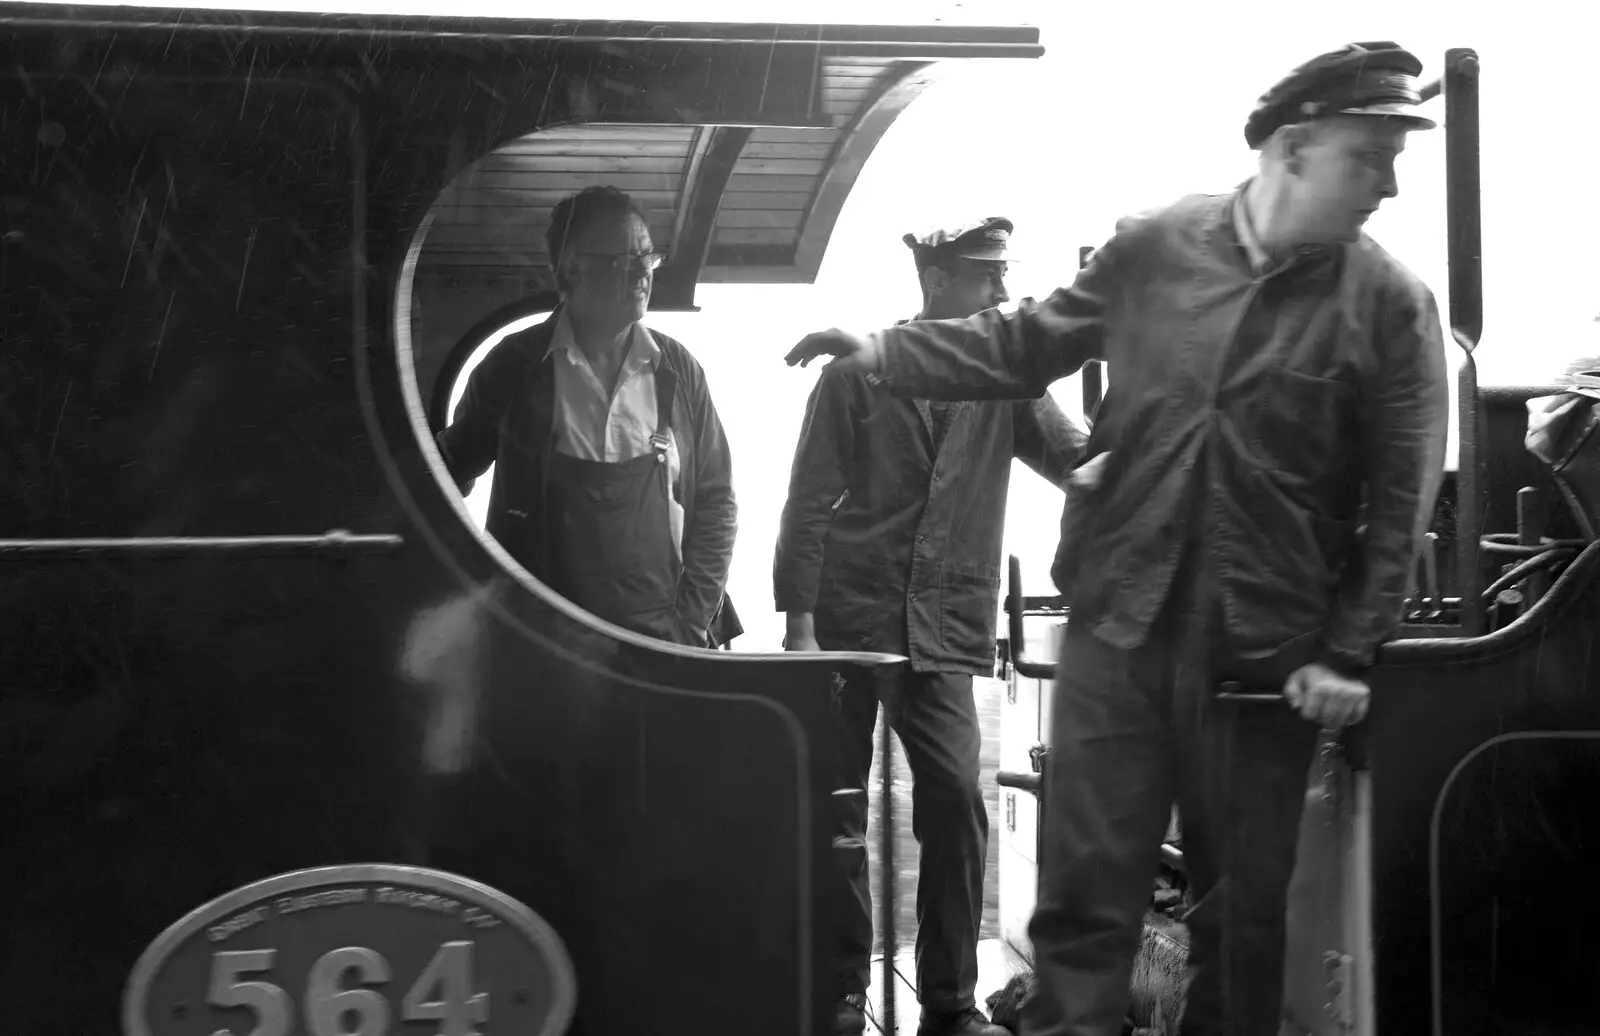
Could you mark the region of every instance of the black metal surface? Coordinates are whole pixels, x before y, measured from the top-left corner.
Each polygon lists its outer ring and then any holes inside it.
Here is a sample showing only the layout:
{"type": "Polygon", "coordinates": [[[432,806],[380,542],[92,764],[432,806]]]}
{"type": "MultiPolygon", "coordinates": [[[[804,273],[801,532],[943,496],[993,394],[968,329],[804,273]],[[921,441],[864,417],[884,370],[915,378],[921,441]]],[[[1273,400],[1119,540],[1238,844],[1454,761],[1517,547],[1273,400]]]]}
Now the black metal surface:
{"type": "Polygon", "coordinates": [[[1574,946],[1553,933],[1591,930],[1594,911],[1587,901],[1564,895],[1587,872],[1583,860],[1600,846],[1600,826],[1589,799],[1600,765],[1600,702],[1591,691],[1600,681],[1600,659],[1593,650],[1594,631],[1600,618],[1600,544],[1593,544],[1568,567],[1539,602],[1511,625],[1479,638],[1398,640],[1385,646],[1370,677],[1374,704],[1364,737],[1373,795],[1372,831],[1376,1005],[1380,1036],[1427,1033],[1443,1036],[1481,1036],[1510,1031],[1557,1031],[1562,1018],[1590,1009],[1587,985],[1572,974],[1574,946]]]}
{"type": "MultiPolygon", "coordinates": [[[[409,322],[405,256],[457,153],[481,153],[538,125],[578,119],[670,121],[692,82],[717,82],[733,119],[759,91],[769,50],[719,43],[610,48],[477,23],[473,35],[436,23],[225,13],[161,15],[101,8],[50,24],[59,9],[9,6],[0,15],[0,185],[7,224],[0,242],[0,416],[6,442],[0,524],[12,542],[0,578],[0,875],[12,895],[0,943],[7,1030],[37,1036],[112,1033],[127,970],[150,939],[190,909],[230,889],[279,872],[338,862],[411,863],[447,869],[501,889],[535,909],[559,931],[578,969],[580,1033],[819,1032],[831,1019],[832,908],[821,877],[831,865],[833,775],[830,676],[891,680],[900,661],[883,656],[746,656],[680,650],[602,629],[509,568],[462,518],[419,444],[426,404],[401,368],[409,322]],[[572,89],[597,76],[661,89],[602,92],[582,114],[572,89]],[[294,32],[245,31],[260,22],[297,26],[294,32]]],[[[810,94],[780,65],[769,98],[810,94]]],[[[910,33],[955,53],[962,30],[910,33]]]]}

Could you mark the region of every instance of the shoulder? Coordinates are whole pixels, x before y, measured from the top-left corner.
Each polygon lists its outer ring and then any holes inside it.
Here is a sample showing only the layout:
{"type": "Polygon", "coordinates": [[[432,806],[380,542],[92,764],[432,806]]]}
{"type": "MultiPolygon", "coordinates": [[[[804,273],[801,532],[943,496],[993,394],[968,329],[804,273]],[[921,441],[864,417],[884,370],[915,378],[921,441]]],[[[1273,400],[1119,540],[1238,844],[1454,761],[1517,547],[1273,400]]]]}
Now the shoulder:
{"type": "Polygon", "coordinates": [[[486,377],[497,380],[501,376],[524,364],[541,360],[551,344],[554,327],[553,321],[547,321],[506,336],[492,348],[480,363],[475,374],[482,371],[486,377]]]}
{"type": "Polygon", "coordinates": [[[661,351],[665,362],[680,378],[690,382],[704,383],[705,379],[704,369],[699,362],[684,345],[675,339],[659,331],[644,325],[640,325],[661,351]]]}
{"type": "Polygon", "coordinates": [[[1358,240],[1348,246],[1348,253],[1354,261],[1362,266],[1365,272],[1401,292],[1417,297],[1432,297],[1432,291],[1421,278],[1364,232],[1358,240]]]}
{"type": "Polygon", "coordinates": [[[1225,212],[1233,196],[1231,192],[1225,195],[1191,194],[1169,202],[1125,215],[1117,223],[1117,234],[1135,236],[1155,234],[1170,230],[1200,226],[1216,220],[1220,214],[1225,212]]]}
{"type": "Polygon", "coordinates": [[[1437,314],[1437,304],[1431,288],[1407,266],[1363,232],[1358,240],[1346,246],[1346,262],[1358,281],[1368,286],[1386,310],[1399,312],[1410,319],[1422,314],[1437,314]]]}
{"type": "Polygon", "coordinates": [[[711,398],[705,372],[701,364],[686,347],[675,339],[645,325],[640,325],[661,351],[663,365],[676,376],[679,388],[677,397],[692,415],[704,409],[716,410],[711,398]]]}
{"type": "Polygon", "coordinates": [[[1126,214],[1117,221],[1115,234],[1107,246],[1116,255],[1142,254],[1160,250],[1171,243],[1198,238],[1209,232],[1226,212],[1232,193],[1224,195],[1192,194],[1167,203],[1126,214]]]}

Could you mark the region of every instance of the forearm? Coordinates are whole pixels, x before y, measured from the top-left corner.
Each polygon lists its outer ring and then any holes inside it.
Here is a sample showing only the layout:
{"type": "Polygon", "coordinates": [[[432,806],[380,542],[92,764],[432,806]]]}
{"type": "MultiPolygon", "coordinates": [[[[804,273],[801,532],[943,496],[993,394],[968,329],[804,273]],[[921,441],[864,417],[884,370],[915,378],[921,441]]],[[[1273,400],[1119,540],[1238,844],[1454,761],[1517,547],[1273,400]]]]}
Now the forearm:
{"type": "Polygon", "coordinates": [[[684,620],[700,630],[709,625],[725,590],[737,530],[736,513],[730,498],[727,502],[697,516],[693,526],[685,530],[682,573],[677,594],[677,609],[684,620]]]}
{"type": "Polygon", "coordinates": [[[840,376],[825,370],[811,394],[796,444],[788,491],[781,514],[772,570],[775,607],[778,612],[812,612],[817,598],[826,540],[837,506],[847,492],[847,465],[855,447],[851,395],[861,384],[858,378],[840,376]]]}
{"type": "Polygon", "coordinates": [[[831,508],[814,497],[791,495],[781,518],[773,565],[774,610],[788,613],[813,612],[819,591],[825,537],[831,521],[831,508]]]}
{"type": "Polygon", "coordinates": [[[1024,298],[1014,313],[1004,314],[994,308],[961,320],[913,321],[870,335],[874,375],[898,396],[936,399],[1034,399],[1043,395],[1049,384],[1078,370],[1089,359],[1098,358],[1102,349],[1101,302],[1075,287],[1058,290],[1042,302],[1024,298]]]}

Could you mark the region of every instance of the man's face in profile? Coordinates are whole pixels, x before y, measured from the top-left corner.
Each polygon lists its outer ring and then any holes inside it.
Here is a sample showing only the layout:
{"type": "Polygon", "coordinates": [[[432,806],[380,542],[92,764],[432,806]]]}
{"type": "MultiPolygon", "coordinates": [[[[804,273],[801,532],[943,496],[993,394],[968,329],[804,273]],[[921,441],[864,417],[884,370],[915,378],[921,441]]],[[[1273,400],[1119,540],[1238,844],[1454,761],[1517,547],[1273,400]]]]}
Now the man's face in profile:
{"type": "Polygon", "coordinates": [[[1407,125],[1398,119],[1356,115],[1331,119],[1313,126],[1311,138],[1300,150],[1296,178],[1297,220],[1307,241],[1334,242],[1357,240],[1363,225],[1384,201],[1398,194],[1394,161],[1405,148],[1407,125]]]}
{"type": "Polygon", "coordinates": [[[1006,261],[958,258],[950,260],[941,270],[943,283],[940,288],[940,308],[947,312],[969,315],[1001,305],[1010,299],[1003,282],[1008,269],[1006,261]]]}

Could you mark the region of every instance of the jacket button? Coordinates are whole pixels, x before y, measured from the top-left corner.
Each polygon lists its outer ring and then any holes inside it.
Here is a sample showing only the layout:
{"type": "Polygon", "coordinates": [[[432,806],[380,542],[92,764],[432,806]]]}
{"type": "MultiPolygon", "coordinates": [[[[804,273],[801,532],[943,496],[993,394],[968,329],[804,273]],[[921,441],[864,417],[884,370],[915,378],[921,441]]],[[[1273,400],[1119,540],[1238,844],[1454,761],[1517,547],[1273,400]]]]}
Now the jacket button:
{"type": "Polygon", "coordinates": [[[909,601],[916,601],[918,594],[914,591],[909,594],[909,601]]]}
{"type": "Polygon", "coordinates": [[[918,535],[917,540],[918,543],[921,544],[925,543],[927,538],[925,535],[918,535]]]}

